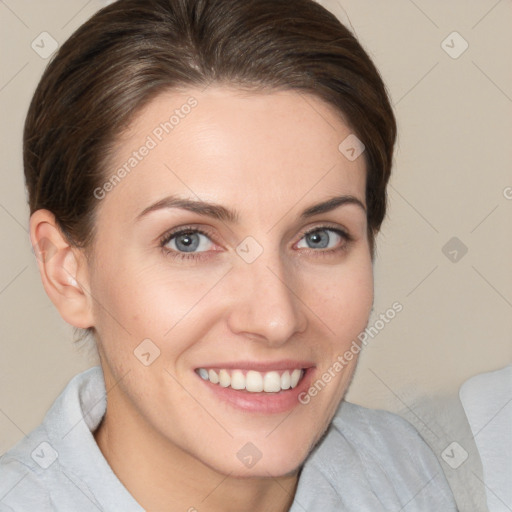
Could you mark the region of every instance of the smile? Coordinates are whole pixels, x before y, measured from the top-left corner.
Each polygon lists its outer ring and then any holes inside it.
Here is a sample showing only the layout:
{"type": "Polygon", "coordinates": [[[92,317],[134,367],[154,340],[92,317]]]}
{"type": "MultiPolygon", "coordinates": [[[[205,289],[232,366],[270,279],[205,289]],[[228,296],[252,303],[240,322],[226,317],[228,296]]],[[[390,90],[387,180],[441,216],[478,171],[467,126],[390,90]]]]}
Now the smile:
{"type": "Polygon", "coordinates": [[[251,370],[247,371],[239,369],[212,369],[200,368],[195,371],[203,379],[224,388],[230,388],[239,391],[245,391],[255,393],[261,392],[272,393],[277,393],[281,391],[296,388],[305,373],[303,369],[299,368],[287,370],[262,372],[251,370]]]}

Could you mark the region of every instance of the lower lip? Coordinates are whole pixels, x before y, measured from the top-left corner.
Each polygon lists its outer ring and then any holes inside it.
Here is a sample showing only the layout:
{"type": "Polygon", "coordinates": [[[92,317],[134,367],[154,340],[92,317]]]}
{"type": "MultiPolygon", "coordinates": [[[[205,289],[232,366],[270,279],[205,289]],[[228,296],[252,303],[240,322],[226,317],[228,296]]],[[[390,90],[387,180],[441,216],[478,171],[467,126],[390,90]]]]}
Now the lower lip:
{"type": "Polygon", "coordinates": [[[300,404],[298,396],[308,388],[314,372],[314,368],[308,368],[296,387],[292,389],[284,390],[276,393],[240,391],[227,387],[223,387],[218,384],[212,384],[211,382],[198,377],[218,399],[238,409],[249,412],[268,414],[275,414],[289,411],[300,404]]]}

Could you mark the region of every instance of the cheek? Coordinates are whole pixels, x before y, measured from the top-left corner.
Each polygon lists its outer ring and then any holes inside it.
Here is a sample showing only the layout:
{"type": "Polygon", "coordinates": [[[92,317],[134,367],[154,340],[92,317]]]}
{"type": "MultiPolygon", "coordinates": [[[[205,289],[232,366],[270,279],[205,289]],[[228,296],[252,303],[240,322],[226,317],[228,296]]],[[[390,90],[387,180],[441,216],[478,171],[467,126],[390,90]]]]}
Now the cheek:
{"type": "Polygon", "coordinates": [[[126,251],[122,257],[114,259],[107,256],[103,260],[102,266],[95,272],[91,290],[96,300],[99,323],[105,325],[112,322],[117,323],[119,328],[125,327],[129,331],[141,321],[149,329],[153,328],[155,319],[159,317],[167,317],[170,323],[183,306],[183,302],[188,302],[192,297],[194,287],[188,286],[186,276],[177,272],[171,272],[163,265],[159,263],[149,264],[140,258],[135,258],[126,251]]]}
{"type": "Polygon", "coordinates": [[[373,269],[370,258],[366,259],[364,255],[360,258],[354,258],[353,263],[331,269],[330,274],[316,280],[317,286],[311,287],[309,296],[314,306],[310,308],[315,312],[324,326],[323,330],[325,334],[323,338],[322,357],[310,386],[299,399],[304,408],[303,413],[316,425],[319,421],[326,429],[347,389],[355,370],[360,351],[358,336],[366,328],[373,303],[373,269]]]}
{"type": "Polygon", "coordinates": [[[182,334],[184,329],[195,331],[199,327],[197,316],[200,311],[204,313],[215,308],[215,304],[204,300],[209,291],[222,277],[226,269],[209,267],[208,272],[190,268],[180,268],[169,263],[165,258],[152,264],[127,257],[114,261],[104,258],[102,268],[97,271],[92,282],[91,291],[94,298],[95,316],[95,324],[100,340],[105,340],[105,349],[116,359],[129,358],[135,348],[145,339],[149,338],[163,351],[177,354],[186,348],[190,337],[182,334]]]}
{"type": "Polygon", "coordinates": [[[373,269],[370,260],[362,258],[353,265],[335,267],[327,274],[315,276],[316,285],[307,287],[308,303],[313,304],[312,309],[320,319],[330,328],[329,333],[341,343],[346,342],[348,337],[356,336],[365,328],[372,308],[374,295],[373,288],[373,269]]]}
{"type": "MultiPolygon", "coordinates": [[[[199,311],[206,310],[215,310],[215,305],[209,298],[209,292],[222,277],[226,270],[213,267],[206,269],[180,268],[170,266],[163,262],[138,272],[130,287],[134,290],[134,302],[120,302],[129,323],[135,331],[146,331],[159,338],[170,338],[174,332],[180,331],[185,324],[189,324],[199,311]]],[[[120,294],[126,294],[125,290],[121,289],[120,294]]]]}

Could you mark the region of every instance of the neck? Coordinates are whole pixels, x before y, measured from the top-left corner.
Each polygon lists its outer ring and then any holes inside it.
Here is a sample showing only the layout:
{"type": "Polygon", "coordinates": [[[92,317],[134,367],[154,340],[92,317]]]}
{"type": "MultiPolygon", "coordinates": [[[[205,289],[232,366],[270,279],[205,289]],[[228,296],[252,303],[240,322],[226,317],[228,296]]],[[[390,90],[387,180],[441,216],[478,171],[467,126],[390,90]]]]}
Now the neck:
{"type": "Polygon", "coordinates": [[[257,478],[237,478],[220,473],[158,434],[138,414],[132,415],[127,419],[118,402],[121,398],[113,389],[109,395],[109,406],[102,422],[94,434],[97,443],[105,458],[116,475],[138,503],[149,512],[164,510],[179,510],[192,512],[206,508],[212,512],[227,512],[244,510],[274,512],[287,512],[292,504],[298,480],[298,473],[277,477],[257,478]]]}

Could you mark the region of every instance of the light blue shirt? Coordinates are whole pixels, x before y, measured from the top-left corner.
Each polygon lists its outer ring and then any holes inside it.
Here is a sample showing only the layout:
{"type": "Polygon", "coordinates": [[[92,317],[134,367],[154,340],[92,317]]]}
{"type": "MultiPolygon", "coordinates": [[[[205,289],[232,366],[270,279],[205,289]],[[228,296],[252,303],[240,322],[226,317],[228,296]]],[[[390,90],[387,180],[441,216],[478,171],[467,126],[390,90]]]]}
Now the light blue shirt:
{"type": "Polygon", "coordinates": [[[460,397],[471,427],[472,432],[482,460],[489,512],[510,512],[512,508],[512,364],[504,368],[499,370],[480,374],[471,378],[462,385],[460,392],[460,397]]]}
{"type": "MultiPolygon", "coordinates": [[[[383,411],[371,410],[343,401],[328,430],[307,458],[301,472],[294,502],[289,512],[353,512],[409,512],[418,511],[441,512],[456,512],[455,502],[436,457],[412,426],[399,416],[383,411]]],[[[99,511],[140,512],[144,511],[114,474],[96,443],[92,433],[99,424],[106,411],[106,394],[101,367],[94,367],[74,377],[52,406],[41,425],[0,458],[0,512],[82,512],[99,511]]]]}

